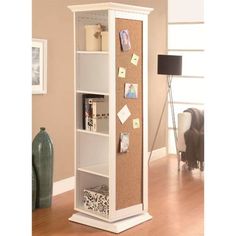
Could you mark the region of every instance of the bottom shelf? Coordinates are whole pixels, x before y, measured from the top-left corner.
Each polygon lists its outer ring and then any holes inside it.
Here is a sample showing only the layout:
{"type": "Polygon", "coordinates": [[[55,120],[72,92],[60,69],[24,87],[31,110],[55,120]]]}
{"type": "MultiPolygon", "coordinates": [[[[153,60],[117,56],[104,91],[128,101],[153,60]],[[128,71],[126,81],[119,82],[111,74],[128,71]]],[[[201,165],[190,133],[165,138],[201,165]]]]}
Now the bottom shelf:
{"type": "Polygon", "coordinates": [[[107,164],[98,164],[96,165],[92,165],[84,167],[81,167],[77,169],[80,171],[86,172],[88,173],[101,176],[106,177],[108,178],[109,176],[109,168],[107,164]]]}
{"type": "Polygon", "coordinates": [[[76,191],[76,210],[80,211],[93,216],[97,217],[101,219],[107,220],[109,216],[109,178],[102,176],[96,175],[86,172],[79,170],[77,171],[76,186],[77,186],[76,191]]]}
{"type": "Polygon", "coordinates": [[[109,215],[104,215],[100,213],[95,212],[91,210],[86,209],[82,206],[80,207],[77,209],[75,209],[79,212],[92,217],[98,218],[105,221],[109,221],[109,215]]]}
{"type": "Polygon", "coordinates": [[[115,233],[119,233],[135,226],[144,222],[152,219],[152,217],[149,213],[145,213],[131,217],[119,221],[113,222],[106,222],[102,220],[100,220],[94,217],[92,217],[82,213],[75,213],[77,214],[73,214],[69,219],[69,220],[74,222],[79,223],[97,228],[115,233]]]}

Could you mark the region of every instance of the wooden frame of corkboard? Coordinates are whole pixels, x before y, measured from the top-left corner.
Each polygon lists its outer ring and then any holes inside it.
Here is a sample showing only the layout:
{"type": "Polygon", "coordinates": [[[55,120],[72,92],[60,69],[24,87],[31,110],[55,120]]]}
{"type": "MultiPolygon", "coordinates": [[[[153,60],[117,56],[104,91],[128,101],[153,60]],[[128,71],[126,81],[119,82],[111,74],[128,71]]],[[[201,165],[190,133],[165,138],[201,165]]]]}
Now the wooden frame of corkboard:
{"type": "Polygon", "coordinates": [[[123,209],[134,205],[143,203],[143,101],[143,48],[143,22],[138,20],[131,20],[116,18],[116,70],[117,74],[116,79],[116,112],[118,113],[124,105],[127,105],[131,113],[131,115],[123,125],[117,116],[116,120],[116,143],[117,147],[116,162],[116,209],[123,209]],[[138,84],[138,99],[128,99],[124,97],[125,83],[133,83],[138,84]],[[132,48],[128,51],[122,51],[120,42],[119,31],[128,29],[132,48]],[[127,153],[120,153],[120,134],[123,132],[129,132],[129,149],[127,153]],[[118,70],[120,66],[126,68],[126,78],[118,78],[118,70]],[[134,52],[139,58],[138,65],[136,66],[131,63],[131,59],[134,52]],[[133,129],[133,119],[135,119],[139,118],[141,128],[133,129]]]}

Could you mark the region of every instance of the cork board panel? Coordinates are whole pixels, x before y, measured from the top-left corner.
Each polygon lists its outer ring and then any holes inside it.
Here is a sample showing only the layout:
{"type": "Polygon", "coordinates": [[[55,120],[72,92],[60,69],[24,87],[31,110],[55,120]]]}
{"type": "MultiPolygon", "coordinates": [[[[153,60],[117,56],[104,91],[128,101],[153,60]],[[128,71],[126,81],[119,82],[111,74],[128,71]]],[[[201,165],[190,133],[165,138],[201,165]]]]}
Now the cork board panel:
{"type": "Polygon", "coordinates": [[[132,115],[122,125],[117,115],[116,122],[116,143],[117,147],[116,164],[116,210],[121,209],[142,203],[143,199],[143,172],[142,168],[143,148],[143,128],[142,97],[143,97],[142,90],[143,85],[142,82],[142,56],[142,32],[143,30],[142,21],[123,19],[116,18],[116,23],[116,96],[116,114],[120,111],[124,105],[127,105],[132,115]],[[128,99],[124,97],[125,83],[133,83],[138,84],[138,99],[128,99]],[[122,51],[120,42],[119,31],[128,29],[132,48],[128,51],[122,51]],[[120,145],[120,133],[127,132],[129,133],[129,151],[126,153],[120,153],[119,149],[120,145]],[[126,68],[126,78],[118,78],[118,70],[120,66],[126,68]],[[134,52],[139,58],[138,65],[136,66],[131,63],[131,59],[134,52]],[[141,128],[133,129],[133,119],[137,118],[139,118],[141,128]]]}

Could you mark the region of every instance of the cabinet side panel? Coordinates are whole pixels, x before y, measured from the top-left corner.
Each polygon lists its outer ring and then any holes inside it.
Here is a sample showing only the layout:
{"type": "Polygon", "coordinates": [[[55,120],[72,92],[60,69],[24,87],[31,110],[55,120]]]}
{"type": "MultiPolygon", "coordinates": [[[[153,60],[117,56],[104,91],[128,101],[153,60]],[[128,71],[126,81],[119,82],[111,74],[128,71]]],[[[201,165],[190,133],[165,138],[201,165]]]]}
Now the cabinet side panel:
{"type": "Polygon", "coordinates": [[[143,203],[143,102],[143,94],[142,90],[143,86],[143,40],[142,36],[143,32],[143,28],[142,21],[134,20],[122,19],[116,18],[116,76],[117,74],[116,83],[116,114],[120,111],[124,105],[127,105],[131,113],[131,114],[124,124],[122,124],[117,116],[116,121],[116,146],[117,150],[116,161],[116,208],[117,210],[129,207],[138,204],[143,203]],[[119,34],[120,30],[128,30],[131,44],[131,49],[125,52],[121,50],[121,46],[119,34]],[[124,97],[125,85],[127,83],[134,84],[138,84],[138,97],[135,99],[129,99],[124,97]],[[120,134],[123,132],[129,132],[129,151],[126,153],[120,153],[120,134]],[[126,78],[118,78],[118,70],[120,66],[126,68],[126,78]],[[139,56],[139,58],[137,66],[131,63],[131,58],[134,53],[139,56]],[[133,129],[133,120],[138,118],[140,123],[140,128],[133,129]]]}

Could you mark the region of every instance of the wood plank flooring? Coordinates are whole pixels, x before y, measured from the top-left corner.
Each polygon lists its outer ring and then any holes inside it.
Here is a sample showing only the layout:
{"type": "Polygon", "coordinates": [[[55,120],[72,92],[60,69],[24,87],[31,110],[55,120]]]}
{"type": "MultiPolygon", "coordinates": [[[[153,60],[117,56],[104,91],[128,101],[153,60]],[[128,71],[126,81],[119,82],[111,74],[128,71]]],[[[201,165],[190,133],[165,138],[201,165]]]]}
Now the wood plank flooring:
{"type": "MultiPolygon", "coordinates": [[[[169,156],[151,163],[149,174],[149,212],[153,217],[153,219],[121,233],[122,236],[178,236],[203,236],[204,226],[204,173],[197,170],[191,172],[182,170],[178,174],[177,167],[177,159],[173,156],[169,156]]],[[[51,208],[43,209],[38,209],[32,213],[32,236],[73,236],[77,235],[84,236],[107,236],[116,234],[107,232],[97,229],[68,221],[68,219],[73,213],[73,191],[70,191],[54,197],[51,208]]]]}

